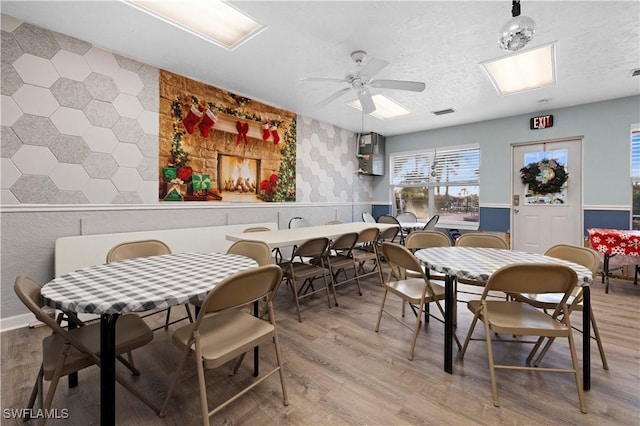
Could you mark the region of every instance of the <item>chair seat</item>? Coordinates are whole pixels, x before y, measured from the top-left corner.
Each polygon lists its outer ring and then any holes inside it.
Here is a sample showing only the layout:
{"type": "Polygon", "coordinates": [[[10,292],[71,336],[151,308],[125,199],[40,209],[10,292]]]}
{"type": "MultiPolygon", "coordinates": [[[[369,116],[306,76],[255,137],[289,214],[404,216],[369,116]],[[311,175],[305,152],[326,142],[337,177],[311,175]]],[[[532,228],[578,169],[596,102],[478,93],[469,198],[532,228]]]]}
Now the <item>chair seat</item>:
{"type": "MultiPolygon", "coordinates": [[[[123,315],[116,321],[116,355],[120,355],[147,344],[153,340],[153,332],[145,322],[137,315],[123,315]]],[[[60,334],[53,334],[43,339],[43,368],[45,380],[51,380],[66,341],[60,334]]],[[[100,323],[96,323],[69,330],[70,334],[96,355],[100,356],[100,323]]],[[[73,346],[70,347],[61,375],[65,375],[93,365],[93,361],[73,346]]]]}
{"type": "MultiPolygon", "coordinates": [[[[336,270],[343,269],[349,267],[354,267],[354,260],[352,257],[343,255],[338,255],[336,256],[329,256],[329,262],[332,269],[336,270]]],[[[328,264],[324,266],[328,266],[328,264]]]]}
{"type": "MultiPolygon", "coordinates": [[[[273,325],[250,314],[239,310],[233,310],[203,318],[199,330],[201,337],[201,349],[205,368],[213,369],[245,353],[261,343],[272,338],[275,329],[273,325]]],[[[180,349],[184,350],[190,338],[194,324],[189,324],[176,330],[172,336],[172,342],[180,349]]]]}
{"type": "MultiPolygon", "coordinates": [[[[384,284],[389,290],[389,291],[404,298],[414,304],[420,303],[422,293],[425,287],[425,283],[423,278],[409,278],[409,279],[394,281],[390,281],[384,284]]],[[[432,287],[435,294],[435,297],[430,296],[428,292],[425,296],[425,302],[430,302],[436,300],[442,300],[445,296],[445,290],[443,286],[433,283],[432,282],[432,287]]]]}
{"type": "MultiPolygon", "coordinates": [[[[570,329],[564,324],[558,321],[536,308],[527,304],[519,302],[493,301],[486,301],[488,313],[487,315],[490,327],[494,332],[517,335],[532,335],[552,337],[559,337],[568,335],[570,329]]],[[[468,309],[475,314],[481,307],[481,300],[468,301],[468,309]]]]}
{"type": "MultiPolygon", "coordinates": [[[[562,300],[563,294],[558,293],[536,294],[526,294],[512,294],[511,296],[516,300],[524,302],[541,309],[555,309],[557,305],[562,300]]],[[[575,298],[573,295],[568,297],[566,304],[571,306],[575,298]]],[[[573,307],[573,309],[577,308],[581,310],[582,308],[582,302],[580,302],[573,307]]]]}
{"type": "Polygon", "coordinates": [[[461,278],[457,278],[457,282],[460,284],[464,284],[469,285],[484,287],[486,285],[486,281],[474,280],[467,279],[461,278]]]}
{"type": "MultiPolygon", "coordinates": [[[[428,277],[431,281],[436,280],[441,281],[445,281],[446,277],[445,275],[435,274],[430,273],[428,277]]],[[[409,278],[415,278],[422,277],[422,274],[417,272],[411,271],[406,271],[406,277],[409,278]]]]}
{"type": "Polygon", "coordinates": [[[304,279],[310,277],[316,276],[325,271],[320,265],[316,266],[316,265],[298,262],[291,263],[280,265],[285,275],[286,276],[291,277],[291,273],[290,264],[293,268],[293,273],[297,279],[304,279]]]}
{"type": "Polygon", "coordinates": [[[365,248],[362,249],[360,248],[356,249],[354,249],[353,254],[353,259],[358,262],[362,262],[370,260],[374,260],[377,259],[377,255],[373,249],[372,247],[371,249],[365,248]]]}

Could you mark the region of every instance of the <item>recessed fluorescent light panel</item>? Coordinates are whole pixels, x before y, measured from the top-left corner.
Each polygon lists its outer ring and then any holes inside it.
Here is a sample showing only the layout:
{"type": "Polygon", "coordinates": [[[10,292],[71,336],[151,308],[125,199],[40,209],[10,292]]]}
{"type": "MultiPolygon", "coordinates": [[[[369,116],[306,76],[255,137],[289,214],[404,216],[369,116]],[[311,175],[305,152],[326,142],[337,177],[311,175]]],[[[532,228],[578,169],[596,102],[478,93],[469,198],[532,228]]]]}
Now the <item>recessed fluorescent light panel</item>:
{"type": "MultiPolygon", "coordinates": [[[[376,110],[369,114],[381,120],[394,118],[410,114],[410,111],[402,106],[381,94],[377,94],[372,96],[376,109],[376,110]]],[[[363,110],[358,99],[348,102],[348,105],[361,111],[363,110]]]]}
{"type": "Polygon", "coordinates": [[[184,1],[168,0],[127,0],[127,3],[141,10],[184,30],[227,49],[232,50],[262,31],[265,27],[234,7],[220,0],[188,0],[184,1]]]}
{"type": "Polygon", "coordinates": [[[483,69],[490,80],[500,95],[506,95],[556,85],[556,42],[533,49],[522,51],[499,58],[481,63],[483,69]]]}

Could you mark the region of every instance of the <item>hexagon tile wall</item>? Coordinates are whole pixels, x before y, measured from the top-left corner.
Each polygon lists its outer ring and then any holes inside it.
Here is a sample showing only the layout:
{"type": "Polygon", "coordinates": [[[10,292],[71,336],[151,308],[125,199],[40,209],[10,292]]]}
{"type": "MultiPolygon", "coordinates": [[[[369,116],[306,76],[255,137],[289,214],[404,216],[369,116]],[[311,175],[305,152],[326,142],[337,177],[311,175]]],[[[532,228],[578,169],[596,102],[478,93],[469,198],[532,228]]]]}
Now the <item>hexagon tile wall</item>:
{"type": "MultiPolygon", "coordinates": [[[[159,70],[131,59],[108,52],[83,41],[50,31],[2,15],[1,85],[1,204],[158,204],[159,70]]],[[[373,194],[371,177],[357,175],[356,147],[353,133],[309,118],[298,116],[297,183],[297,202],[370,202],[373,194]]]]}
{"type": "Polygon", "coordinates": [[[373,196],[372,177],[357,174],[358,167],[355,133],[298,114],[297,125],[297,143],[296,166],[297,170],[296,183],[296,199],[300,202],[370,202],[373,196]]]}
{"type": "Polygon", "coordinates": [[[1,91],[1,157],[2,203],[93,204],[128,203],[157,203],[158,179],[158,69],[98,48],[80,40],[33,26],[2,14],[1,91]]]}

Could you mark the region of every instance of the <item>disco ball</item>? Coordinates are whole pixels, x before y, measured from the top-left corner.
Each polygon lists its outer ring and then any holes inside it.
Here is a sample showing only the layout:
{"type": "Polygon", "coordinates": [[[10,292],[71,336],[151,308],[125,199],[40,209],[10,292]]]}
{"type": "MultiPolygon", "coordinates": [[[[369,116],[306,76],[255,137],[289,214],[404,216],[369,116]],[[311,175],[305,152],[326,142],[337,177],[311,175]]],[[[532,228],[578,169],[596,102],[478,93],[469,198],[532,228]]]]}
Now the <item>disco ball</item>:
{"type": "Polygon", "coordinates": [[[531,41],[535,34],[536,27],[535,22],[533,19],[527,16],[519,15],[509,20],[501,29],[498,41],[500,48],[510,51],[518,51],[531,41]]]}

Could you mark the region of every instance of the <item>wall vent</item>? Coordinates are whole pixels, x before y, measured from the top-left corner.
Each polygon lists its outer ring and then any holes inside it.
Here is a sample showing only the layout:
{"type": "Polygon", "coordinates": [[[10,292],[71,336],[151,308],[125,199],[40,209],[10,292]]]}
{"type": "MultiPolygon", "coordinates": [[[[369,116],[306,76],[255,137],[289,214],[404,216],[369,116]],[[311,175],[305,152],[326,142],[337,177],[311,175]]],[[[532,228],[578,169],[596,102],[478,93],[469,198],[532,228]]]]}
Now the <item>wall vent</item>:
{"type": "Polygon", "coordinates": [[[445,109],[437,111],[432,111],[432,114],[436,115],[436,116],[448,114],[455,112],[453,109],[449,108],[447,109],[445,109]]]}

